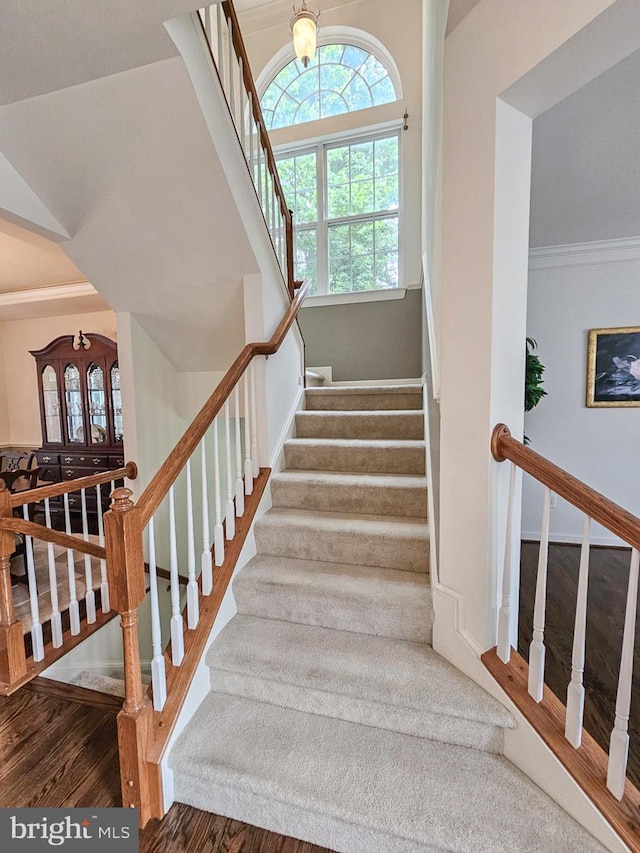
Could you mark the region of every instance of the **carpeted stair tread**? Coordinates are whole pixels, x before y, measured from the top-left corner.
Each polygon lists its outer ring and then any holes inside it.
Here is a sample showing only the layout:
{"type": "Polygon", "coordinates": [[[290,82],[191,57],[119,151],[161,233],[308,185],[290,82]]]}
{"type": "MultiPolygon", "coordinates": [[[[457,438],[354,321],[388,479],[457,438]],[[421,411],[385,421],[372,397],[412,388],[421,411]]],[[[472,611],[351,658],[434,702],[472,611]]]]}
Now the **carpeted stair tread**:
{"type": "Polygon", "coordinates": [[[254,617],[238,614],[227,625],[210,649],[206,661],[211,670],[212,689],[291,708],[453,743],[500,751],[502,746],[501,728],[514,726],[513,718],[503,706],[442,658],[429,645],[254,617]]]}
{"type": "Polygon", "coordinates": [[[258,553],[274,556],[379,567],[417,572],[427,572],[429,563],[429,527],[424,519],[381,516],[351,513],[339,513],[280,508],[274,508],[259,519],[254,528],[258,553]]]}
{"type": "Polygon", "coordinates": [[[287,831],[310,842],[348,853],[411,853],[443,851],[450,853],[513,853],[520,850],[529,853],[593,853],[604,849],[516,768],[497,755],[301,712],[211,691],[174,747],[171,757],[177,801],[276,831],[287,831]]]}
{"type": "Polygon", "coordinates": [[[419,410],[423,408],[423,391],[420,385],[401,385],[397,386],[346,386],[318,388],[308,388],[306,394],[306,410],[342,411],[353,410],[357,411],[368,410],[419,410]]]}
{"type": "Polygon", "coordinates": [[[425,643],[430,642],[433,617],[429,580],[427,574],[364,566],[276,557],[258,553],[233,580],[233,590],[239,613],[259,617],[354,632],[391,637],[425,643]]]}
{"type": "Polygon", "coordinates": [[[420,440],[424,438],[424,416],[422,411],[407,410],[381,411],[305,411],[296,413],[296,435],[301,438],[315,438],[397,439],[420,440]]]}
{"type": "Polygon", "coordinates": [[[357,473],[292,471],[286,470],[270,478],[273,506],[280,508],[295,508],[312,510],[410,517],[427,519],[427,477],[418,475],[374,474],[357,473]]]}
{"type": "Polygon", "coordinates": [[[323,439],[319,438],[310,439],[294,438],[285,443],[285,458],[287,469],[373,473],[418,474],[422,476],[425,472],[425,442],[418,440],[323,439]]]}

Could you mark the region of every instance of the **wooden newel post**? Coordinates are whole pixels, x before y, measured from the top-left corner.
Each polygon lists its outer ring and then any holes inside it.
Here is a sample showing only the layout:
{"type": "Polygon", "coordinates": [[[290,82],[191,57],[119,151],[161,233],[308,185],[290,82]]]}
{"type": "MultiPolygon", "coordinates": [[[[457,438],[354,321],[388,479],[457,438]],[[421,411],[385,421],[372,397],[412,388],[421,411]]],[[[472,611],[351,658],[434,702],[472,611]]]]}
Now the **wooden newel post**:
{"type": "Polygon", "coordinates": [[[104,515],[106,559],[111,602],[111,606],[120,613],[123,643],[125,690],[125,702],[118,716],[118,735],[122,794],[124,807],[138,807],[140,811],[140,825],[144,826],[151,817],[161,817],[161,797],[159,793],[159,766],[150,764],[146,759],[151,739],[153,709],[143,690],[137,627],[137,610],[145,597],[145,586],[142,526],[140,515],[131,499],[132,493],[129,488],[118,488],[111,493],[111,510],[104,515]]]}
{"type": "MultiPolygon", "coordinates": [[[[15,533],[0,529],[0,680],[5,684],[13,684],[26,674],[27,668],[22,623],[15,619],[10,573],[10,564],[11,556],[15,550],[15,533]]],[[[4,482],[0,481],[0,519],[12,517],[10,493],[6,488],[4,482]]]]}

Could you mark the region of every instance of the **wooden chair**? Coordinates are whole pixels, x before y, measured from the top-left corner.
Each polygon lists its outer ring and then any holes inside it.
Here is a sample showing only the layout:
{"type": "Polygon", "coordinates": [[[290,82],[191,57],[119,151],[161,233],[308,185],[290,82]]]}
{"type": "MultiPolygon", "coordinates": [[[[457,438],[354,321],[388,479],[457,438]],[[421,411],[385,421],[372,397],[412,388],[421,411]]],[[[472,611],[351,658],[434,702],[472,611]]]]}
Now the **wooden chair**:
{"type": "Polygon", "coordinates": [[[11,472],[19,470],[28,470],[33,468],[37,465],[35,452],[31,451],[4,451],[0,457],[0,473],[5,472],[11,472]]]}
{"type": "MultiPolygon", "coordinates": [[[[21,467],[10,470],[0,471],[0,480],[4,482],[7,489],[15,495],[37,487],[40,468],[36,467],[31,468],[21,467]]],[[[15,555],[22,555],[24,563],[24,574],[19,576],[11,575],[12,581],[27,583],[26,546],[23,534],[15,534],[16,546],[15,555]]],[[[33,522],[35,514],[35,504],[28,504],[28,511],[29,519],[33,522]]],[[[17,507],[13,510],[15,516],[22,518],[23,512],[21,507],[17,507]]]]}

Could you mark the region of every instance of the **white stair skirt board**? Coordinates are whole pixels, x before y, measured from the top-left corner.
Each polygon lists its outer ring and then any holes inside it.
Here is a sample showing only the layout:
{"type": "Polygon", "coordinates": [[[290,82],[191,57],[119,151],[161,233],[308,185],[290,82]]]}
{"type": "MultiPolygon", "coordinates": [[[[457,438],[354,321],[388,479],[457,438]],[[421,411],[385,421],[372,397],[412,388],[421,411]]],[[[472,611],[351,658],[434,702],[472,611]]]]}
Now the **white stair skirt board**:
{"type": "Polygon", "coordinates": [[[429,536],[421,387],[407,384],[307,388],[305,411],[296,416],[297,435],[285,444],[286,469],[271,479],[272,508],[254,524],[257,552],[232,582],[238,611],[207,652],[211,690],[171,752],[169,762],[174,771],[176,800],[346,853],[469,853],[524,850],[536,853],[602,850],[601,846],[502,756],[504,731],[515,723],[505,708],[433,651],[430,645],[433,616],[429,574],[429,536]]]}

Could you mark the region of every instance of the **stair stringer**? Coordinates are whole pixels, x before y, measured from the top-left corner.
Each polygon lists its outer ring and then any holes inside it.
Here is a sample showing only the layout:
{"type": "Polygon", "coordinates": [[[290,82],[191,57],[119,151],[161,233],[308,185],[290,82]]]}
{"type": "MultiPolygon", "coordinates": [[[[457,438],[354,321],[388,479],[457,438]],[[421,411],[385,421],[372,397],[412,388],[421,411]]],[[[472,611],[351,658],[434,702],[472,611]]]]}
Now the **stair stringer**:
{"type": "Polygon", "coordinates": [[[460,594],[435,579],[432,586],[434,612],[433,649],[506,707],[516,720],[516,727],[504,731],[504,757],[519,769],[612,853],[629,853],[629,848],[619,836],[550,749],[545,744],[519,710],[491,676],[480,660],[483,649],[466,629],[464,615],[464,599],[460,594]]]}

